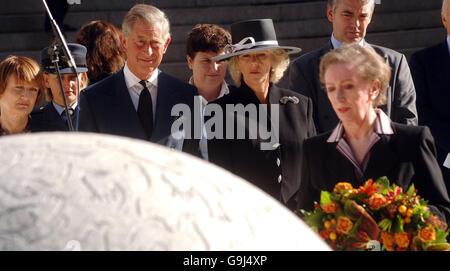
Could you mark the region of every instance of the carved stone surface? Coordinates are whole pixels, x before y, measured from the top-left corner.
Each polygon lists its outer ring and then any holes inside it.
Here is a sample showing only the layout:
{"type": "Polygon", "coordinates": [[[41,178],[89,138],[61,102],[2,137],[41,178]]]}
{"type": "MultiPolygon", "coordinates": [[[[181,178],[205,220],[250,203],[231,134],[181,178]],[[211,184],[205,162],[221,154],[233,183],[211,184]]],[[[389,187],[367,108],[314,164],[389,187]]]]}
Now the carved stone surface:
{"type": "Polygon", "coordinates": [[[147,142],[120,137],[82,133],[41,133],[37,134],[0,137],[0,250],[327,250],[328,248],[303,222],[277,202],[252,185],[226,171],[194,157],[147,142]]]}

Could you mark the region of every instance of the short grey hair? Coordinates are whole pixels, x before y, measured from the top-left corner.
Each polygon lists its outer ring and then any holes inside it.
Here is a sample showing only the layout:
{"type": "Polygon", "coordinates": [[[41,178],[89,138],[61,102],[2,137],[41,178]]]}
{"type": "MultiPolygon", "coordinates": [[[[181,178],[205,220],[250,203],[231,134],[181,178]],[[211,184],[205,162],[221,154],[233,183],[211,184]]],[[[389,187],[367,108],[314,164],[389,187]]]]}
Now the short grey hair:
{"type": "Polygon", "coordinates": [[[446,12],[449,2],[449,0],[443,0],[441,12],[446,19],[446,12]]]}
{"type": "MultiPolygon", "coordinates": [[[[362,4],[371,4],[371,13],[373,13],[375,6],[375,0],[360,0],[358,1],[362,4]]],[[[331,8],[333,12],[334,12],[337,7],[339,3],[339,0],[328,0],[328,4],[331,8]]]]}
{"type": "Polygon", "coordinates": [[[164,41],[167,41],[168,38],[170,38],[170,24],[168,19],[164,12],[155,7],[151,5],[143,4],[137,4],[130,9],[126,15],[123,21],[122,26],[122,32],[125,37],[129,37],[132,28],[134,23],[141,20],[149,24],[155,23],[161,23],[162,26],[162,30],[164,41]]]}

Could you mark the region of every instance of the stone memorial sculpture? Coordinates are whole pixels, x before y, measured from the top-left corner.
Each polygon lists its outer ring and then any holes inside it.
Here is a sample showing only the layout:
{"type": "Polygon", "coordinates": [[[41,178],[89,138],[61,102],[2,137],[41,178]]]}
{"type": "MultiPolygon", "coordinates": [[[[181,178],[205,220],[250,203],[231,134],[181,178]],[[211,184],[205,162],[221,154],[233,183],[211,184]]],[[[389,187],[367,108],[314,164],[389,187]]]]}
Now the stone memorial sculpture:
{"type": "Polygon", "coordinates": [[[228,172],[193,156],[140,140],[115,136],[81,133],[53,132],[1,137],[0,145],[0,250],[183,250],[329,250],[328,246],[295,215],[262,191],[228,172]]]}

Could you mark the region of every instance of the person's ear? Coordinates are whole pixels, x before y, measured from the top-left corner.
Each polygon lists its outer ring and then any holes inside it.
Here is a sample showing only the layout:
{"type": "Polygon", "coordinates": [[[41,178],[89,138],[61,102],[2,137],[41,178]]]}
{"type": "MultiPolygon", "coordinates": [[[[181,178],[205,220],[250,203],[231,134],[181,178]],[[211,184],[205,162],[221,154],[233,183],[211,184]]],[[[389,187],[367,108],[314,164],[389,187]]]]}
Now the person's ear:
{"type": "Polygon", "coordinates": [[[84,89],[88,86],[89,82],[89,81],[88,77],[87,72],[83,72],[85,73],[82,73],[80,85],[80,91],[84,89]]]}
{"type": "Polygon", "coordinates": [[[378,96],[380,93],[381,86],[381,82],[378,80],[372,80],[371,84],[370,97],[373,100],[375,100],[378,96]]]}
{"type": "Polygon", "coordinates": [[[333,22],[334,17],[333,16],[333,10],[331,6],[329,5],[327,5],[327,17],[330,22],[333,22]]]}
{"type": "Polygon", "coordinates": [[[50,78],[48,73],[44,72],[43,74],[44,84],[45,88],[50,88],[50,78]]]}
{"type": "Polygon", "coordinates": [[[193,68],[193,62],[192,64],[193,60],[190,56],[187,55],[186,57],[188,64],[189,69],[192,70],[193,68]]]}
{"type": "Polygon", "coordinates": [[[447,18],[446,18],[444,13],[441,12],[441,16],[442,22],[445,28],[448,29],[448,23],[447,18]]]}
{"type": "Polygon", "coordinates": [[[120,40],[121,46],[124,52],[127,53],[127,47],[126,42],[127,44],[127,38],[122,34],[119,36],[120,40]]]}
{"type": "Polygon", "coordinates": [[[172,38],[168,37],[164,45],[163,52],[163,54],[165,54],[167,50],[169,44],[171,40],[171,39],[172,38]]]}

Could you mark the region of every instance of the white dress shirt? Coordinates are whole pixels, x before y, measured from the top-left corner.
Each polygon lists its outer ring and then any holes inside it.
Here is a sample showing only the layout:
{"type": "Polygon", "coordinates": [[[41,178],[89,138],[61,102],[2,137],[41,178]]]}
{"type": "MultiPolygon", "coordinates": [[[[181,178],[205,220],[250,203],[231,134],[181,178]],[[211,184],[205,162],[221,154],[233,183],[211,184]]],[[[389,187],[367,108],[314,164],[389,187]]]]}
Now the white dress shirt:
{"type": "MultiPolygon", "coordinates": [[[[204,113],[206,106],[208,102],[204,97],[200,95],[200,99],[201,103],[200,104],[201,108],[200,113],[201,111],[201,126],[202,130],[201,137],[199,141],[199,148],[203,159],[209,161],[208,155],[207,142],[207,137],[204,119],[204,113]]],[[[224,79],[219,95],[216,99],[220,98],[229,93],[229,89],[227,84],[224,79]]],[[[193,77],[192,76],[189,80],[190,85],[194,85],[193,81],[193,77]]]]}
{"type": "MultiPolygon", "coordinates": [[[[142,90],[143,90],[143,86],[139,83],[141,80],[129,70],[127,63],[126,62],[124,69],[124,74],[126,85],[128,89],[129,93],[135,109],[137,111],[139,103],[139,96],[142,90]]],[[[157,69],[152,73],[151,77],[146,80],[146,85],[150,92],[152,99],[153,121],[155,121],[156,110],[158,78],[160,71],[161,70],[157,69]]]]}
{"type": "MultiPolygon", "coordinates": [[[[63,106],[61,106],[57,104],[53,101],[52,102],[52,103],[55,109],[61,117],[62,112],[63,113],[65,109],[65,107],[63,106]]],[[[77,104],[77,102],[76,102],[71,106],[68,107],[72,109],[75,111],[77,104]]]]}

